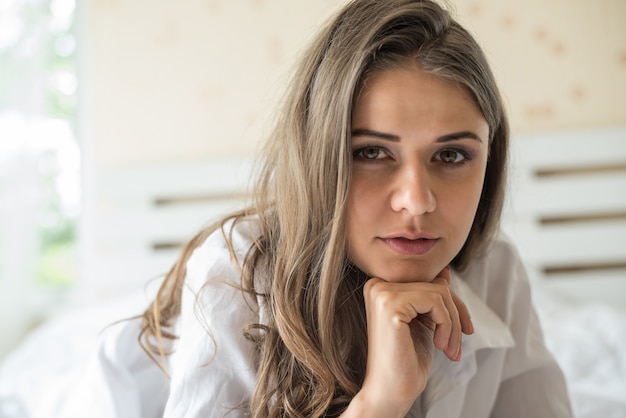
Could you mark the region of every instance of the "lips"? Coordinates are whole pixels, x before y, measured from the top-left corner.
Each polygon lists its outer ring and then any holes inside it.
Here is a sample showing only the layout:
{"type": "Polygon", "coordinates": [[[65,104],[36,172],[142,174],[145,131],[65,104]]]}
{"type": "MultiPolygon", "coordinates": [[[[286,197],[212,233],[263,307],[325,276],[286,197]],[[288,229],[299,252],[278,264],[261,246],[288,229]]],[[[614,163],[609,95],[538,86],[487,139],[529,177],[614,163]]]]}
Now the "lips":
{"type": "Polygon", "coordinates": [[[380,238],[391,250],[403,255],[423,255],[427,253],[437,244],[438,240],[437,238],[413,238],[397,237],[380,238]]]}

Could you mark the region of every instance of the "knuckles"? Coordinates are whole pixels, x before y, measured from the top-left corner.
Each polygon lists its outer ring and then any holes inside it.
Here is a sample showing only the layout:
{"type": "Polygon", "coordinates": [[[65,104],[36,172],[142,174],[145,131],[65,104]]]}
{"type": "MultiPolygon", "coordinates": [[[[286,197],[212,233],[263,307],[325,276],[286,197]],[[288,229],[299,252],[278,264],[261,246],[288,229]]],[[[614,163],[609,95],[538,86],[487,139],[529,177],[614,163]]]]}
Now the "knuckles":
{"type": "Polygon", "coordinates": [[[364,285],[364,294],[366,302],[371,305],[375,305],[379,309],[384,310],[389,307],[392,306],[399,297],[398,292],[394,291],[392,284],[379,279],[371,279],[364,285]]]}
{"type": "Polygon", "coordinates": [[[381,310],[385,310],[395,306],[400,300],[407,300],[407,285],[413,286],[414,295],[410,298],[418,298],[423,301],[427,301],[430,306],[441,306],[446,305],[446,301],[453,300],[452,296],[452,292],[447,283],[438,282],[424,283],[391,283],[378,278],[372,278],[365,283],[363,291],[366,304],[381,310]]]}

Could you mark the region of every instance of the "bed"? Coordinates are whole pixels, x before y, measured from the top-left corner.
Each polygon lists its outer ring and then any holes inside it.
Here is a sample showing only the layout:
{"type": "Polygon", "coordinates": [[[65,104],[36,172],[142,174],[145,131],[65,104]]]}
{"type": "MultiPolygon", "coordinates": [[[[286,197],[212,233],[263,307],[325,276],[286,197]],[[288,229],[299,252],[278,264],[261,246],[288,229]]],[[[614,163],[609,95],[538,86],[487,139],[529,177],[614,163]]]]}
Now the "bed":
{"type": "MultiPolygon", "coordinates": [[[[549,345],[567,378],[576,418],[626,417],[626,223],[626,127],[521,136],[513,138],[510,190],[502,226],[518,245],[532,281],[535,302],[549,345]]],[[[53,418],[60,402],[94,347],[100,330],[113,321],[139,313],[154,292],[160,276],[174,260],[181,244],[203,225],[243,203],[253,165],[248,158],[234,158],[157,167],[138,167],[106,173],[97,178],[85,212],[83,279],[68,307],[53,315],[29,334],[0,364],[0,418],[53,418]]]]}

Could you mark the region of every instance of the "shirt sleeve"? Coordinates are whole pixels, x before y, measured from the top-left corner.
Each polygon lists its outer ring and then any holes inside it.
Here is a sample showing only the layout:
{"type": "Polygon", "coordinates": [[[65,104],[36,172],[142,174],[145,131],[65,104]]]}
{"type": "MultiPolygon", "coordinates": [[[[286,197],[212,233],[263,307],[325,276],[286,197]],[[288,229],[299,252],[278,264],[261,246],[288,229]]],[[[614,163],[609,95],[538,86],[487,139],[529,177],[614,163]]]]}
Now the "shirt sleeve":
{"type": "Polygon", "coordinates": [[[516,344],[507,351],[501,383],[493,410],[492,416],[496,418],[501,417],[514,418],[518,417],[561,418],[571,417],[572,413],[566,384],[563,374],[552,355],[546,347],[541,327],[536,313],[532,305],[530,284],[524,267],[513,245],[506,240],[498,247],[490,270],[493,275],[490,279],[492,289],[489,296],[489,304],[495,307],[496,311],[501,313],[503,321],[509,326],[516,344]]]}
{"type": "Polygon", "coordinates": [[[139,344],[137,337],[140,330],[141,319],[132,319],[123,321],[107,327],[100,336],[97,350],[87,363],[81,375],[70,389],[64,402],[55,416],[60,418],[79,417],[112,418],[155,418],[161,416],[168,390],[168,382],[162,370],[148,357],[139,344]]]}
{"type": "MultiPolygon", "coordinates": [[[[257,300],[249,299],[240,288],[239,260],[232,258],[220,231],[211,236],[204,244],[196,249],[188,262],[180,316],[176,326],[177,341],[169,361],[171,379],[169,396],[163,416],[206,417],[235,417],[244,416],[249,409],[247,404],[255,386],[256,374],[255,347],[244,335],[244,327],[259,322],[257,300]]],[[[239,235],[233,235],[235,248],[243,258],[251,241],[244,239],[239,235]]]]}

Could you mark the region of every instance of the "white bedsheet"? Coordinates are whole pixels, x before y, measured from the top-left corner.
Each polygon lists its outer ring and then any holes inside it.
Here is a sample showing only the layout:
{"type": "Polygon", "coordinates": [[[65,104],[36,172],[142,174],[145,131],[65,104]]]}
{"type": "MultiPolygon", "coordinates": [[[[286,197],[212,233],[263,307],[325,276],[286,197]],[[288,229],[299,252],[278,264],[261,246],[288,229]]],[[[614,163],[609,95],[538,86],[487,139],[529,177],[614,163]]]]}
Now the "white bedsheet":
{"type": "Polygon", "coordinates": [[[581,418],[626,418],[626,309],[603,305],[591,302],[585,303],[562,299],[551,293],[535,291],[535,302],[544,330],[547,344],[562,368],[566,377],[576,417],[581,418]]]}
{"type": "MultiPolygon", "coordinates": [[[[99,331],[113,321],[139,313],[147,301],[141,293],[93,307],[74,310],[61,314],[45,323],[30,334],[19,347],[7,356],[0,365],[0,418],[52,418],[68,387],[78,374],[94,347],[99,331]]],[[[536,292],[535,297],[538,312],[543,324],[549,348],[553,351],[567,378],[576,418],[626,418],[626,310],[588,303],[571,303],[546,292],[536,292]]]]}
{"type": "Polygon", "coordinates": [[[94,350],[100,331],[113,322],[139,314],[148,301],[142,292],[122,298],[118,298],[92,307],[76,308],[55,316],[30,333],[18,347],[6,356],[0,365],[0,418],[53,418],[68,388],[79,373],[94,350]]]}

